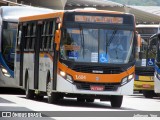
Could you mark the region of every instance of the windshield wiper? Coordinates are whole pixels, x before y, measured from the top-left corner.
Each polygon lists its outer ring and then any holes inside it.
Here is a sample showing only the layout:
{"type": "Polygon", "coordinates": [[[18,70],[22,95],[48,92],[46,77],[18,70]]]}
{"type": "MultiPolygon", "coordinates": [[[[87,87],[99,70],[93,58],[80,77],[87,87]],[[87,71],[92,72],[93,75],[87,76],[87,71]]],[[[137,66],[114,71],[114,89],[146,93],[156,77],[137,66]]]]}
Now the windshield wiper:
{"type": "Polygon", "coordinates": [[[84,35],[82,26],[79,26],[81,39],[81,44],[83,48],[83,59],[84,57],[84,35]]]}
{"type": "Polygon", "coordinates": [[[116,54],[116,59],[120,59],[118,57],[118,50],[117,52],[118,47],[118,45],[115,50],[116,54]]]}
{"type": "Polygon", "coordinates": [[[107,46],[110,46],[111,43],[114,38],[116,33],[117,33],[117,29],[115,28],[108,42],[107,41],[107,46]]]}

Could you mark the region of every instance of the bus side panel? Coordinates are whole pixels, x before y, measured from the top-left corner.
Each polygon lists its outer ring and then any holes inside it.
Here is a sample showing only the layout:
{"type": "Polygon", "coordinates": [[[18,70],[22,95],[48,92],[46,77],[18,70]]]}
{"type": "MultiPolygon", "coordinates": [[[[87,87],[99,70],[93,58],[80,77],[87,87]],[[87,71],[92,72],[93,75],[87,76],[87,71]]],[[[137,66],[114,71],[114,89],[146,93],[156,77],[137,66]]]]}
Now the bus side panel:
{"type": "Polygon", "coordinates": [[[46,54],[40,54],[39,69],[39,89],[40,91],[44,91],[45,93],[46,89],[46,84],[47,78],[47,74],[50,74],[51,76],[52,67],[53,63],[46,54]]]}
{"type": "Polygon", "coordinates": [[[157,73],[155,71],[154,80],[154,89],[155,93],[160,93],[160,81],[157,77],[156,75],[157,73]]]}
{"type": "Polygon", "coordinates": [[[27,73],[25,72],[28,72],[28,78],[27,78],[29,82],[29,87],[30,89],[34,89],[34,78],[33,80],[34,76],[34,54],[32,53],[25,53],[24,56],[24,65],[23,74],[24,72],[23,78],[24,82],[23,80],[25,86],[26,81],[25,78],[26,80],[25,76],[27,73]]]}

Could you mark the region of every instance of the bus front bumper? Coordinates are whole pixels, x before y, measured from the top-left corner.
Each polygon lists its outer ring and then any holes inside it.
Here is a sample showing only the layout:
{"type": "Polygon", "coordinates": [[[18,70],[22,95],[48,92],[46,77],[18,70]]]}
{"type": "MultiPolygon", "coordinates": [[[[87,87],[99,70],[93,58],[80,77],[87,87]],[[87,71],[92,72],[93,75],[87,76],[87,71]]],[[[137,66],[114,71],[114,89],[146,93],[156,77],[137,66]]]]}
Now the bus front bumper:
{"type": "Polygon", "coordinates": [[[81,94],[96,95],[132,95],[133,93],[133,89],[134,79],[132,79],[126,84],[122,86],[121,87],[120,85],[116,91],[99,91],[87,90],[77,89],[76,85],[64,79],[64,78],[59,75],[57,77],[57,89],[56,91],[58,92],[76,94],[81,94]]]}
{"type": "Polygon", "coordinates": [[[148,82],[144,81],[142,81],[138,80],[140,81],[134,81],[134,89],[135,91],[144,90],[154,90],[154,81],[149,81],[151,82],[147,81],[148,82]]]}

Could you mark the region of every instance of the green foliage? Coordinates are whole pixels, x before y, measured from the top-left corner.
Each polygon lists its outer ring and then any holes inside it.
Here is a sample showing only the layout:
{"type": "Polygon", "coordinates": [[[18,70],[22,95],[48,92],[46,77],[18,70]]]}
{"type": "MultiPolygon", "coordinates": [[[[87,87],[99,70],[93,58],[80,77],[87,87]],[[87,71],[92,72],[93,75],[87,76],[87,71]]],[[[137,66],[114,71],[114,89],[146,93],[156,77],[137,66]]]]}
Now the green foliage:
{"type": "Polygon", "coordinates": [[[111,1],[123,4],[130,5],[143,6],[160,6],[160,0],[109,0],[111,1]]]}

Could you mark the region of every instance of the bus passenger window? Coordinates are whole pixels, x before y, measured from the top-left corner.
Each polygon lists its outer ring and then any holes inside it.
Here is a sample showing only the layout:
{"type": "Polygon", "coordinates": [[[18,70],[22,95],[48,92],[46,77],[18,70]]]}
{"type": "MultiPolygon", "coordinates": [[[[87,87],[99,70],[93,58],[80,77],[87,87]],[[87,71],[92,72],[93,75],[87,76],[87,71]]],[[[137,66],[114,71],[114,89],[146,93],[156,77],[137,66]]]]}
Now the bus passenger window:
{"type": "Polygon", "coordinates": [[[34,24],[32,29],[34,29],[32,31],[34,32],[31,34],[35,36],[36,34],[36,24],[34,24]]]}
{"type": "Polygon", "coordinates": [[[47,22],[45,22],[45,31],[43,32],[46,32],[42,35],[44,35],[43,42],[43,46],[44,44],[43,48],[46,52],[47,46],[47,35],[49,27],[47,22]]]}
{"type": "Polygon", "coordinates": [[[51,24],[52,28],[51,26],[52,29],[50,35],[51,33],[51,36],[50,41],[51,39],[50,48],[52,52],[53,50],[53,45],[55,33],[56,27],[55,29],[56,25],[55,27],[56,23],[56,19],[53,19],[52,23],[51,24]]]}
{"type": "Polygon", "coordinates": [[[53,21],[50,21],[49,25],[50,23],[49,28],[49,34],[54,34],[52,33],[53,31],[53,21]]]}
{"type": "Polygon", "coordinates": [[[36,24],[34,23],[32,23],[31,31],[30,40],[29,48],[30,50],[34,50],[35,41],[36,33],[36,24]]]}
{"type": "Polygon", "coordinates": [[[26,31],[28,37],[29,36],[30,36],[31,27],[32,26],[28,24],[27,27],[27,33],[26,31]]]}

